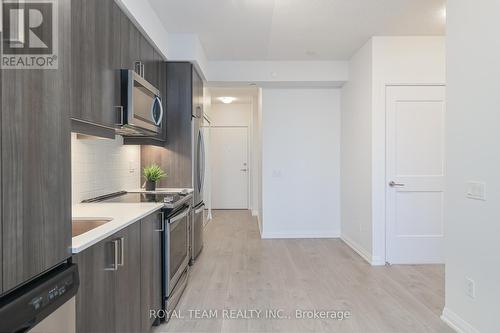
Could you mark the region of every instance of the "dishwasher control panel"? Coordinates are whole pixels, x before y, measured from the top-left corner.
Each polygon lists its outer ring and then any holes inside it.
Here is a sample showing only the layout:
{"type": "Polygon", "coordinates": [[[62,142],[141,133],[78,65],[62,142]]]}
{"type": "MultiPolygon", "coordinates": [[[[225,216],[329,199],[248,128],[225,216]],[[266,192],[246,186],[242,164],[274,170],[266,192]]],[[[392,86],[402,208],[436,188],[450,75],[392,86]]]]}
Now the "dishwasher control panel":
{"type": "Polygon", "coordinates": [[[64,263],[48,272],[43,274],[0,298],[0,331],[4,332],[23,332],[33,327],[57,309],[75,295],[79,286],[79,278],[77,265],[70,263],[64,263]]]}

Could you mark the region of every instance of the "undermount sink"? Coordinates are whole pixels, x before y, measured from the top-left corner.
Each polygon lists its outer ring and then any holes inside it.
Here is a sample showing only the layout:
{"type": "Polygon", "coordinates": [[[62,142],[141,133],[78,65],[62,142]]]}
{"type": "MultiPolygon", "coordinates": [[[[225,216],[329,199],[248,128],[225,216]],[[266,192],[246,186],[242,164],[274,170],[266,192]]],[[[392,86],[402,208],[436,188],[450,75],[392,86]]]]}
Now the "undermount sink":
{"type": "Polygon", "coordinates": [[[113,220],[109,218],[82,219],[81,218],[79,219],[73,219],[72,222],[72,237],[75,237],[87,232],[111,221],[113,220]]]}

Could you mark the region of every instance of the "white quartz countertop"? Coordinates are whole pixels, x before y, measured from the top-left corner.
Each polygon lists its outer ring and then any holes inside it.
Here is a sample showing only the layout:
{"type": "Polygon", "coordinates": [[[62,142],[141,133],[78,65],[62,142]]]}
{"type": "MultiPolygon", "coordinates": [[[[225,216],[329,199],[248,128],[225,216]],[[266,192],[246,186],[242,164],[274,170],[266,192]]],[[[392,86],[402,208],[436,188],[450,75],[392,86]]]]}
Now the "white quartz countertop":
{"type": "Polygon", "coordinates": [[[163,207],[163,203],[87,203],[83,204],[77,204],[72,206],[72,219],[112,219],[111,221],[95,228],[78,236],[72,238],[72,247],[71,249],[73,254],[78,253],[119,231],[139,220],[159,210],[163,207]]]}

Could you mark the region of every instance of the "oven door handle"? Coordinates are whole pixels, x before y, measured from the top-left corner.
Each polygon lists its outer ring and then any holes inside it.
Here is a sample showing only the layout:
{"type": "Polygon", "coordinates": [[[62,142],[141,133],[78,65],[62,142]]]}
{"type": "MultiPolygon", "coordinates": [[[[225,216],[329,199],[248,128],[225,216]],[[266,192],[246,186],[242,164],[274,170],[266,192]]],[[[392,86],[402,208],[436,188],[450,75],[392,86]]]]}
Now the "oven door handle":
{"type": "Polygon", "coordinates": [[[204,211],[205,206],[204,204],[202,205],[197,209],[195,211],[195,215],[199,214],[204,211]]]}
{"type": "Polygon", "coordinates": [[[173,216],[175,217],[170,218],[168,222],[171,229],[172,231],[177,226],[180,221],[181,220],[187,216],[189,216],[188,215],[190,211],[190,206],[183,211],[177,215],[173,216]]]}

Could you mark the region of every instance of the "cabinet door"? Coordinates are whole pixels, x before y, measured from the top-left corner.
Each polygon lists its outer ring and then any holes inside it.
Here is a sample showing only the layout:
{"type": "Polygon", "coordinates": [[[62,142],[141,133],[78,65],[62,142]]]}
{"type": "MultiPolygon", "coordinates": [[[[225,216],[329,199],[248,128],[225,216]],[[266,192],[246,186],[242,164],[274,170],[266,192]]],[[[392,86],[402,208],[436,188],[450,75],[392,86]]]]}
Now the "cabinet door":
{"type": "Polygon", "coordinates": [[[82,333],[109,332],[115,332],[115,309],[123,305],[115,303],[115,285],[116,273],[115,250],[118,250],[118,242],[113,238],[109,238],[94,245],[73,257],[78,266],[80,279],[80,284],[78,292],[76,296],[76,333],[82,333]]]}
{"type": "Polygon", "coordinates": [[[140,302],[141,293],[140,289],[141,283],[140,281],[141,277],[141,244],[140,223],[135,223],[125,229],[115,234],[115,236],[119,241],[121,249],[119,259],[119,267],[116,275],[115,304],[115,321],[116,331],[122,333],[128,332],[133,333],[139,332],[141,327],[140,316],[141,311],[140,302]]]}
{"type": "Polygon", "coordinates": [[[45,271],[71,256],[69,249],[71,245],[71,193],[70,120],[68,108],[69,103],[70,69],[70,0],[56,1],[59,13],[58,28],[58,69],[48,70],[1,69],[2,90],[1,109],[1,140],[2,240],[2,260],[3,290],[7,291],[45,271]]]}
{"type": "Polygon", "coordinates": [[[115,100],[117,78],[119,66],[119,50],[120,34],[119,17],[113,14],[113,10],[116,6],[113,0],[86,0],[84,1],[73,1],[71,9],[72,33],[72,117],[81,120],[109,127],[113,127],[116,119],[115,100]]]}
{"type": "Polygon", "coordinates": [[[158,87],[158,83],[159,81],[158,77],[159,73],[158,66],[158,62],[156,57],[154,48],[147,39],[147,38],[141,35],[141,52],[140,59],[144,66],[144,78],[149,82],[155,87],[158,87]]]}
{"type": "Polygon", "coordinates": [[[161,231],[164,226],[162,219],[162,214],[154,214],[144,218],[141,222],[141,328],[141,332],[149,332],[154,321],[154,318],[150,318],[149,311],[161,309],[162,286],[161,282],[161,231]]]}
{"type": "Polygon", "coordinates": [[[120,33],[121,37],[120,50],[121,68],[126,69],[135,70],[135,62],[141,60],[141,34],[139,31],[126,15],[122,11],[120,19],[120,33]]]}

